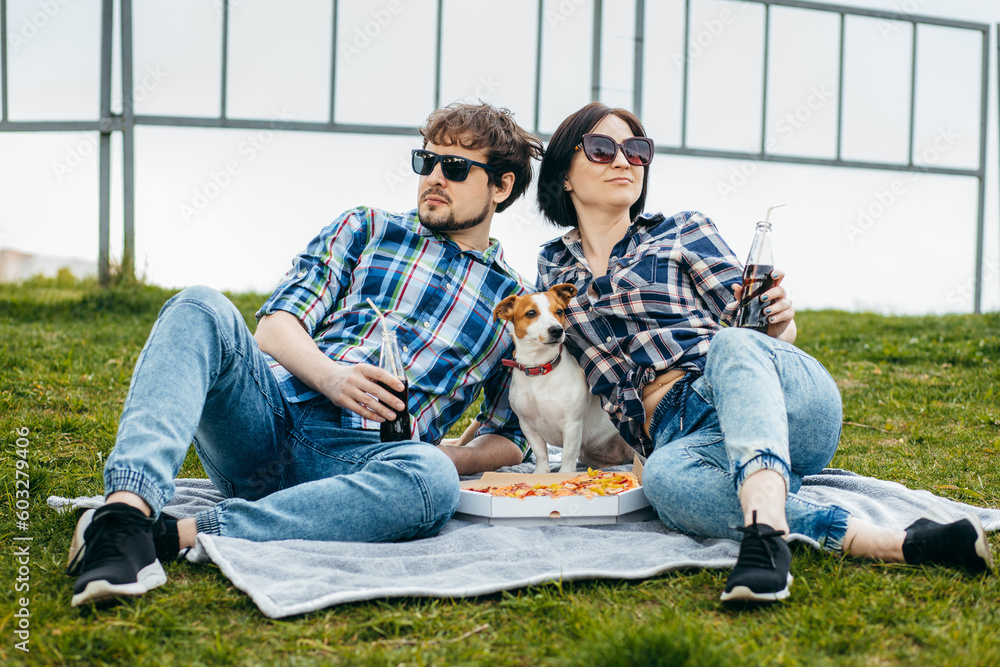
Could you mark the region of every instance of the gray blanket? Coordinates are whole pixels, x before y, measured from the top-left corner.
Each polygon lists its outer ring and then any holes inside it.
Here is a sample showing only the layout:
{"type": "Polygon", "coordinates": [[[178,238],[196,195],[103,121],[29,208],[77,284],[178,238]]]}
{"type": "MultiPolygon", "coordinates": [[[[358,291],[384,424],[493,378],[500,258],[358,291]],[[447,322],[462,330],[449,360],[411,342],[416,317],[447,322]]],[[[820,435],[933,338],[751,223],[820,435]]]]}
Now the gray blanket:
{"type": "MultiPolygon", "coordinates": [[[[193,562],[214,562],[236,587],[248,594],[267,617],[282,618],[352,601],[405,596],[458,597],[481,595],[546,582],[596,578],[641,579],[681,568],[732,567],[739,551],[736,541],[701,539],[671,532],[660,521],[588,527],[565,526],[531,527],[496,526],[453,520],[435,537],[398,543],[317,542],[297,540],[256,543],[239,539],[199,534],[196,548],[186,556],[193,562]]],[[[900,485],[829,468],[824,473],[806,478],[800,494],[821,503],[835,502],[857,516],[885,526],[903,528],[930,509],[955,518],[974,512],[987,530],[1000,530],[1000,510],[973,507],[900,485]]],[[[223,498],[206,479],[178,479],[176,495],[165,512],[178,517],[190,516],[223,498]]],[[[96,507],[104,501],[99,497],[70,499],[50,497],[49,505],[63,511],[77,507],[96,507]]],[[[794,537],[819,547],[805,536],[794,537]]]]}

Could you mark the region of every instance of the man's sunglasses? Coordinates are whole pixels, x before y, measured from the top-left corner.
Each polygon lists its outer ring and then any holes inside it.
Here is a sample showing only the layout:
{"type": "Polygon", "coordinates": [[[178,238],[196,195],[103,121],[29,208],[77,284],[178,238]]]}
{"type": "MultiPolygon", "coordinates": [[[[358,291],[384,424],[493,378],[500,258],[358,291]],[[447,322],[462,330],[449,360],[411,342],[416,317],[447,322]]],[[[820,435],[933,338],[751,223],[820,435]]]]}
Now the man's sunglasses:
{"type": "Polygon", "coordinates": [[[486,164],[474,161],[463,157],[452,155],[439,155],[433,152],[421,149],[413,149],[412,154],[412,169],[418,174],[423,176],[430,175],[437,164],[441,163],[443,176],[448,180],[456,182],[461,182],[467,179],[471,166],[477,166],[489,172],[497,172],[497,169],[486,164]]]}
{"type": "Polygon", "coordinates": [[[647,137],[632,137],[619,144],[611,137],[603,134],[589,133],[582,136],[582,142],[573,149],[578,150],[582,147],[587,158],[592,162],[605,164],[613,162],[620,147],[628,163],[640,166],[650,165],[653,155],[653,141],[647,137]]]}

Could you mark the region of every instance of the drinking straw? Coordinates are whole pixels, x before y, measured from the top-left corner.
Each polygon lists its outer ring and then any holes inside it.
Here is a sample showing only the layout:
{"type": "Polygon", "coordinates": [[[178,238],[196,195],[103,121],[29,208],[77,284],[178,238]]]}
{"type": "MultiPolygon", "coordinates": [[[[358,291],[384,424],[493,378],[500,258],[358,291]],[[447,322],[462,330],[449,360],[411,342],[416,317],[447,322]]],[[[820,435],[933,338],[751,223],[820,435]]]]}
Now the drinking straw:
{"type": "Polygon", "coordinates": [[[768,208],[767,213],[765,218],[765,222],[769,222],[769,218],[771,211],[775,208],[781,207],[786,205],[786,203],[781,203],[773,205],[772,206],[768,208]]]}
{"type": "MultiPolygon", "coordinates": [[[[390,332],[386,319],[383,314],[371,299],[372,298],[367,298],[367,303],[373,308],[380,320],[385,336],[390,332]]],[[[395,377],[403,377],[401,370],[396,368],[394,355],[390,355],[389,358],[390,372],[392,372],[395,377]]]]}

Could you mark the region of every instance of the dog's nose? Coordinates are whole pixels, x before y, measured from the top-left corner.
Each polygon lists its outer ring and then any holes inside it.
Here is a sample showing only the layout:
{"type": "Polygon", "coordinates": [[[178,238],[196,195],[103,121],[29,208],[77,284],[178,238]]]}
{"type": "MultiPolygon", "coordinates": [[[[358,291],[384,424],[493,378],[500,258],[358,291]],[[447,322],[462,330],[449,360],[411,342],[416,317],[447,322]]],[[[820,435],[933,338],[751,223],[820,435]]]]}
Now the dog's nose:
{"type": "Polygon", "coordinates": [[[553,326],[548,328],[548,333],[551,339],[555,339],[560,337],[563,333],[563,328],[559,326],[553,326]]]}

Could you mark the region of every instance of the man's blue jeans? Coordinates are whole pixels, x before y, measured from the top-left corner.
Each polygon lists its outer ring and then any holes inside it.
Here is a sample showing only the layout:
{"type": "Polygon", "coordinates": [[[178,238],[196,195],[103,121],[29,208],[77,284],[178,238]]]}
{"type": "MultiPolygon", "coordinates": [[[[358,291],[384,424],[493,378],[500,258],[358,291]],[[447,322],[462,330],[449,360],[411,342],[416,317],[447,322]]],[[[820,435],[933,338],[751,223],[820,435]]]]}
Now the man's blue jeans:
{"type": "Polygon", "coordinates": [[[173,495],[175,479],[192,441],[209,478],[228,499],[196,516],[199,532],[243,538],[256,541],[292,539],[351,541],[385,541],[433,535],[446,523],[458,506],[459,479],[452,461],[432,445],[416,441],[381,443],[378,431],[341,428],[341,410],[324,397],[291,404],[285,398],[240,313],[224,295],[205,287],[193,287],[176,294],[163,308],[137,361],[119,427],[116,444],[104,467],[105,494],[126,490],[140,495],[157,515],[173,495]]]}
{"type": "Polygon", "coordinates": [[[791,532],[811,537],[828,550],[840,552],[850,514],[840,507],[811,502],[798,496],[802,476],[818,473],[831,461],[837,449],[842,421],[841,395],[833,379],[819,362],[792,345],[748,329],[726,328],[716,334],[710,346],[704,374],[685,387],[673,387],[655,409],[650,429],[655,447],[644,468],[643,485],[647,496],[664,523],[676,530],[705,537],[739,539],[743,535],[734,528],[745,525],[738,493],[746,477],[762,469],[772,469],[782,475],[788,488],[786,511],[791,532]],[[670,395],[677,389],[682,395],[670,395]]]}

